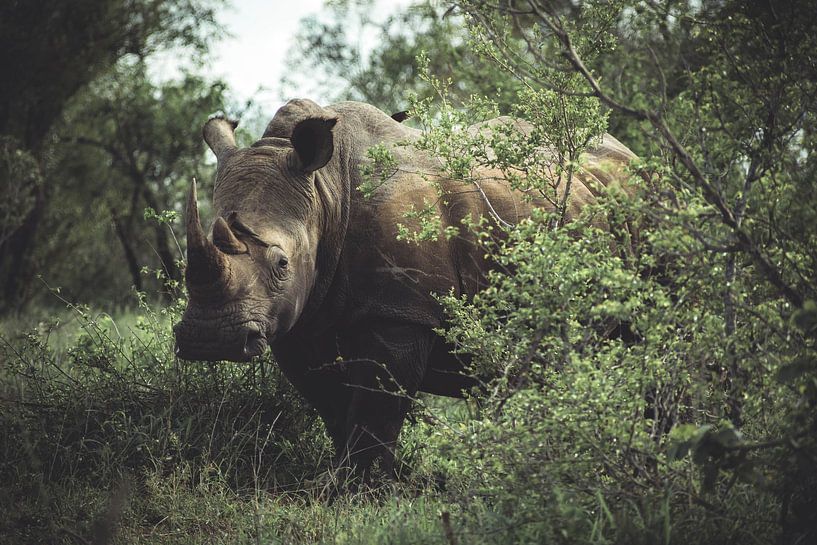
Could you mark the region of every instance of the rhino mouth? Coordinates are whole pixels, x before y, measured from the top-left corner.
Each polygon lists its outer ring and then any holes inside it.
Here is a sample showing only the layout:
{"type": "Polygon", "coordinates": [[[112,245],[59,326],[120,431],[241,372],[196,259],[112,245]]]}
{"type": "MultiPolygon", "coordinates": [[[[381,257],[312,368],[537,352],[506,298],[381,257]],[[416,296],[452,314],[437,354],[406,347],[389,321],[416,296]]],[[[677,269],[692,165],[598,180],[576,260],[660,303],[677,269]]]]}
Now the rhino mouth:
{"type": "Polygon", "coordinates": [[[226,338],[212,332],[208,334],[197,335],[187,327],[185,323],[181,322],[174,327],[176,341],[174,349],[175,354],[178,358],[186,360],[213,361],[220,361],[224,360],[240,362],[248,361],[265,353],[269,345],[267,335],[261,325],[253,322],[245,324],[226,338]]]}
{"type": "Polygon", "coordinates": [[[260,331],[248,331],[244,342],[243,355],[248,359],[262,355],[268,349],[268,342],[265,334],[260,331]]]}

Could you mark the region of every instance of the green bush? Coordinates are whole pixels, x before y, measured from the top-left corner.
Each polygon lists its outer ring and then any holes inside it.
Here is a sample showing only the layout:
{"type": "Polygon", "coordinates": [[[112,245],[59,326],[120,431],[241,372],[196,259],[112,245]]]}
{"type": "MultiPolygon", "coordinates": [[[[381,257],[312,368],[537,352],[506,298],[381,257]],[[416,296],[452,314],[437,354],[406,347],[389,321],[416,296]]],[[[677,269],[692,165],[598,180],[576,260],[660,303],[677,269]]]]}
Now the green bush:
{"type": "MultiPolygon", "coordinates": [[[[554,204],[554,214],[538,213],[514,225],[485,221],[470,226],[497,267],[486,289],[472,299],[441,297],[451,323],[441,334],[472,361],[474,373],[486,381],[474,395],[481,407],[476,416],[430,433],[434,464],[443,471],[448,493],[472,514],[488,509],[492,518],[478,524],[486,535],[498,527],[507,542],[612,543],[799,543],[817,537],[814,463],[817,458],[817,370],[815,348],[815,277],[813,185],[803,184],[803,172],[815,173],[813,131],[801,123],[810,116],[815,101],[790,88],[815,85],[786,62],[774,73],[767,70],[779,49],[764,49],[762,36],[777,35],[776,46],[802,53],[812,39],[791,10],[775,19],[731,1],[711,10],[681,4],[663,11],[629,3],[586,2],[570,15],[554,3],[521,12],[477,2],[460,3],[475,25],[472,46],[519,78],[525,86],[512,109],[533,125],[529,134],[516,133],[510,125],[487,136],[470,134],[464,127],[502,109],[489,98],[476,96],[468,111],[453,110],[445,99],[447,83],[425,76],[444,101],[415,100],[413,115],[427,130],[419,146],[438,155],[452,176],[469,184],[480,165],[529,176],[514,183],[554,204]],[[555,190],[581,168],[584,151],[605,128],[607,114],[634,136],[645,159],[631,166],[630,192],[609,191],[579,219],[565,225],[555,190]],[[692,31],[687,47],[702,65],[680,67],[672,101],[664,71],[651,75],[636,60],[658,65],[692,31]],[[623,64],[633,69],[622,76],[639,85],[605,87],[596,76],[623,64]],[[625,223],[637,237],[619,237],[625,223]],[[786,107],[769,97],[788,95],[786,107]],[[666,86],[650,94],[656,80],[666,86]],[[624,56],[618,66],[603,63],[624,56]]],[[[434,232],[433,217],[412,239],[434,232]]]]}

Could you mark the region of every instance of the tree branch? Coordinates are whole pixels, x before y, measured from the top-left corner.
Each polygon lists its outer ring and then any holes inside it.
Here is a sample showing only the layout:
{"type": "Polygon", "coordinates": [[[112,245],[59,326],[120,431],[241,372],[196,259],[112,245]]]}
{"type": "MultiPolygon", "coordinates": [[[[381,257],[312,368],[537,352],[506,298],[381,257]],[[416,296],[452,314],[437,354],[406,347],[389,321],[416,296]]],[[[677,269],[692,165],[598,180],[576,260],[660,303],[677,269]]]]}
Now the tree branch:
{"type": "Polygon", "coordinates": [[[529,0],[532,11],[554,34],[564,49],[562,54],[578,73],[582,75],[596,97],[605,105],[635,119],[649,121],[669,145],[673,152],[702,191],[706,200],[716,208],[720,215],[722,223],[731,229],[739,244],[759,267],[769,282],[775,286],[786,299],[796,307],[802,307],[804,297],[784,280],[781,273],[746,232],[740,227],[740,222],[722,196],[705,176],[691,155],[678,140],[667,124],[663,116],[656,112],[628,107],[606,93],[586,66],[576,51],[568,34],[555,14],[543,12],[533,1],[529,0]]]}

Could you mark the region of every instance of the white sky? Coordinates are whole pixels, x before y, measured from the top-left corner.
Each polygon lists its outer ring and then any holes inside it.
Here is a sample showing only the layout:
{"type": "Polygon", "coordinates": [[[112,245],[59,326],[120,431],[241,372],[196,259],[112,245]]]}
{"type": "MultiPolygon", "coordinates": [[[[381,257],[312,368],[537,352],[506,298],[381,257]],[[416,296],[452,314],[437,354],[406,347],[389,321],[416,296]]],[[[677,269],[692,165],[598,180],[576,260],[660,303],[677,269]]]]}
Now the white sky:
{"type": "MultiPolygon", "coordinates": [[[[214,78],[222,78],[241,102],[253,97],[263,110],[271,115],[281,104],[280,80],[283,73],[285,57],[297,31],[299,21],[304,17],[318,13],[324,8],[324,0],[232,0],[232,5],[222,10],[217,18],[231,36],[221,39],[212,49],[213,61],[206,70],[208,75],[214,78]]],[[[179,68],[185,64],[184,59],[170,53],[157,58],[152,62],[154,75],[159,79],[173,79],[179,72],[179,68]]],[[[412,0],[376,0],[373,16],[379,21],[397,8],[410,4],[412,0]]],[[[363,49],[367,46],[365,38],[362,44],[363,49]]],[[[319,100],[322,97],[307,97],[319,100]]]]}

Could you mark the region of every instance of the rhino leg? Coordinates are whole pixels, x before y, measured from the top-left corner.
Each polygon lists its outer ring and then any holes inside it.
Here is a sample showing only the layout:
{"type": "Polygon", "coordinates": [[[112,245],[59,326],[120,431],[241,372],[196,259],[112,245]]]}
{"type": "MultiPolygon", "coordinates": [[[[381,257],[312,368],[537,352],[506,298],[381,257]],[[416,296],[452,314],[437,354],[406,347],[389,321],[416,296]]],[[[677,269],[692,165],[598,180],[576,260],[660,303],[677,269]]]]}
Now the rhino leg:
{"type": "Polygon", "coordinates": [[[424,376],[433,342],[433,331],[420,326],[396,324],[379,324],[356,336],[353,345],[356,358],[347,362],[350,380],[351,398],[346,420],[347,439],[344,451],[338,453],[340,463],[354,467],[356,472],[365,479],[374,461],[379,459],[383,470],[389,475],[394,475],[394,459],[397,440],[408,410],[424,376]]]}
{"type": "Polygon", "coordinates": [[[306,340],[297,338],[285,339],[278,343],[274,355],[285,376],[299,392],[318,412],[325,425],[327,433],[332,441],[337,453],[345,449],[347,436],[346,417],[351,400],[351,393],[348,386],[347,365],[335,363],[337,351],[333,335],[331,343],[312,338],[306,340]]]}

